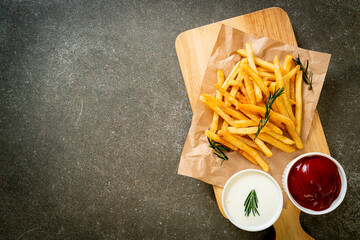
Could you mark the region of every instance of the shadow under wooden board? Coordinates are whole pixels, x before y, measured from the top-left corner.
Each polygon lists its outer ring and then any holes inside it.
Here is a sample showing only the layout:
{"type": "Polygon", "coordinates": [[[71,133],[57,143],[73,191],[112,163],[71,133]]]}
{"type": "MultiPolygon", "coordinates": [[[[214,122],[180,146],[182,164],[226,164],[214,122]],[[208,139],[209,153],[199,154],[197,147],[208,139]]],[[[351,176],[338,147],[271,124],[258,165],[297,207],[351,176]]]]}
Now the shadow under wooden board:
{"type": "MultiPolygon", "coordinates": [[[[199,97],[199,93],[206,67],[219,31],[222,23],[251,34],[268,37],[285,43],[297,46],[297,44],[290,20],[286,12],[280,8],[269,8],[263,10],[233,18],[197,28],[189,30],[180,34],[176,40],[175,46],[180,66],[186,87],[192,109],[194,109],[196,101],[199,97]]],[[[300,224],[300,211],[289,201],[288,205],[283,210],[280,217],[274,225],[276,235],[276,239],[314,239],[306,233],[305,233],[300,224]]],[[[316,110],[308,138],[304,148],[305,152],[310,152],[315,151],[329,154],[329,150],[317,111],[316,110]]],[[[214,186],[214,191],[219,209],[224,217],[226,217],[223,211],[221,202],[222,188],[214,186]]]]}

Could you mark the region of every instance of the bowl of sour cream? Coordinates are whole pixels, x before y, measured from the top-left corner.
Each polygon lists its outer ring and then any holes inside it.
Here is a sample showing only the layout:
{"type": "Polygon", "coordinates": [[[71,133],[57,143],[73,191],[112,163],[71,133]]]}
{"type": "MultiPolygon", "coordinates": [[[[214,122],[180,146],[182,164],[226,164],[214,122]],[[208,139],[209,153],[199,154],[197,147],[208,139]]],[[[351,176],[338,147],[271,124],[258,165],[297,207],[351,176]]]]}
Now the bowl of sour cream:
{"type": "Polygon", "coordinates": [[[232,223],[239,228],[248,231],[261,231],[271,226],[280,216],[283,206],[283,200],[282,191],[279,185],[273,177],[263,171],[254,169],[246,169],[238,172],[228,179],[224,187],[222,197],[222,203],[225,214],[232,223]]]}

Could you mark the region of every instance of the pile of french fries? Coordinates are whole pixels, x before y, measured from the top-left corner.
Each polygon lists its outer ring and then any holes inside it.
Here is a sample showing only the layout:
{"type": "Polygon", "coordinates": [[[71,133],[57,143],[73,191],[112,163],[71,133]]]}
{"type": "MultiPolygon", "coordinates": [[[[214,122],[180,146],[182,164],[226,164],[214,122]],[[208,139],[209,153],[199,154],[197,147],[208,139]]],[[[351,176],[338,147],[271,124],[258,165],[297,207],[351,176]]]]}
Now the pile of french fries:
{"type": "Polygon", "coordinates": [[[264,60],[254,56],[251,44],[246,43],[245,48],[236,51],[242,58],[234,67],[226,79],[222,70],[218,69],[217,73],[216,96],[204,94],[200,95],[200,100],[214,111],[210,129],[205,131],[205,135],[213,141],[221,144],[234,151],[236,151],[254,164],[260,166],[266,173],[270,168],[258,152],[262,152],[266,157],[271,157],[273,154],[269,147],[271,145],[285,152],[289,153],[295,151],[295,147],[299,149],[303,149],[303,143],[300,137],[301,133],[302,109],[302,89],[303,75],[299,66],[294,64],[292,55],[287,55],[284,60],[282,67],[277,56],[274,57],[273,63],[264,60]],[[270,117],[267,123],[262,129],[255,139],[261,118],[264,117],[266,110],[265,103],[270,94],[284,86],[284,92],[275,101],[270,111],[270,117]]]}

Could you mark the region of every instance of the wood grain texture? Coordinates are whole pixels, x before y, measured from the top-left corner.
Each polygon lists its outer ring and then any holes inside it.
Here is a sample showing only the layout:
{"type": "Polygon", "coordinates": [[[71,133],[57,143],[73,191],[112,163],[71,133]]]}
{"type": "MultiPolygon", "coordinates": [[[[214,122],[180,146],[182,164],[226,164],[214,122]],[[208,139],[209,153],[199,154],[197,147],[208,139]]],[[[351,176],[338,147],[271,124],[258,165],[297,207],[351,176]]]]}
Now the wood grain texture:
{"type": "MultiPolygon", "coordinates": [[[[214,44],[222,23],[249,33],[260,36],[264,36],[289,44],[297,46],[297,44],[290,20],[286,12],[279,8],[271,8],[267,9],[204,26],[181,33],[176,40],[175,45],[178,58],[192,109],[194,109],[196,101],[199,97],[199,93],[206,67],[214,44]]],[[[276,235],[276,239],[314,239],[305,233],[301,227],[299,218],[300,212],[289,200],[288,206],[283,211],[279,219],[274,225],[276,235]]],[[[304,149],[307,152],[317,151],[329,154],[329,150],[317,111],[315,111],[311,129],[306,143],[304,149]]],[[[214,191],[219,209],[224,217],[226,217],[222,208],[221,196],[222,194],[222,188],[214,186],[214,191]]]]}

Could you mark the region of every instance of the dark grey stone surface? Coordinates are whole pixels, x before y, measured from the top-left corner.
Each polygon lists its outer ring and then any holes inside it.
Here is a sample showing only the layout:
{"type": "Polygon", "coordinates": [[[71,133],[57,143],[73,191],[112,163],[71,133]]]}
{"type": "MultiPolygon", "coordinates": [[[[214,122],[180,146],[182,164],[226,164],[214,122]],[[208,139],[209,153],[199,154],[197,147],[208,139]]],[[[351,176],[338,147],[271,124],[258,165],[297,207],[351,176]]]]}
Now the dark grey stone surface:
{"type": "Polygon", "coordinates": [[[185,30],[273,6],[281,7],[289,14],[299,45],[304,48],[331,53],[332,57],[318,108],[331,153],[341,162],[348,176],[348,191],[345,201],[336,211],[324,216],[301,215],[301,223],[308,233],[317,239],[360,239],[359,187],[360,85],[359,30],[360,14],[359,1],[139,1],[60,1],[2,1],[0,7],[0,239],[258,239],[271,238],[273,229],[255,233],[240,231],[222,217],[217,208],[211,186],[196,180],[176,174],[180,155],[191,121],[192,114],[174,48],[175,37],[185,30]]]}

